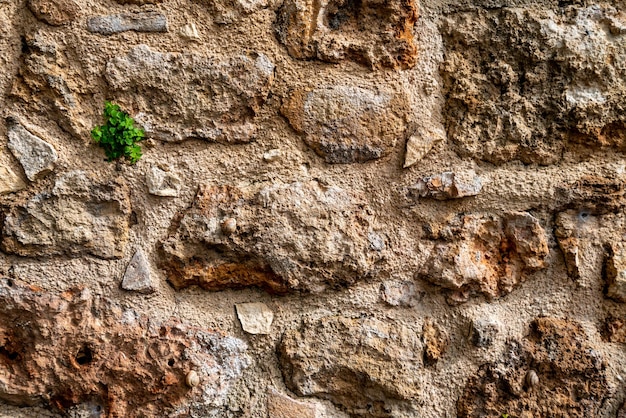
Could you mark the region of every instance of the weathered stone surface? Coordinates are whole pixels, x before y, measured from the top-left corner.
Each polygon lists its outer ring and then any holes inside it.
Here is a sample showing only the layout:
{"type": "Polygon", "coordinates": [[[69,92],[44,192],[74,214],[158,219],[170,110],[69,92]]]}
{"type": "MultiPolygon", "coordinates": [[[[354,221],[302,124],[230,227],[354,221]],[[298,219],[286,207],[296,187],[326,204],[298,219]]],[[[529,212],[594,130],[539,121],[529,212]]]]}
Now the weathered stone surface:
{"type": "Polygon", "coordinates": [[[612,343],[626,343],[626,320],[622,317],[616,317],[610,316],[606,318],[602,335],[605,340],[612,343]]]}
{"type": "Polygon", "coordinates": [[[118,3],[123,4],[135,4],[139,5],[150,4],[157,4],[162,2],[164,0],[114,0],[118,3]]]}
{"type": "Polygon", "coordinates": [[[471,321],[470,338],[473,345],[482,348],[491,346],[494,342],[502,327],[498,320],[494,318],[480,318],[471,321]]]}
{"type": "Polygon", "coordinates": [[[106,259],[121,257],[128,238],[129,219],[131,214],[128,187],[122,180],[118,179],[100,183],[89,178],[83,171],[73,171],[60,176],[51,191],[39,193],[23,204],[15,204],[5,209],[1,243],[0,248],[7,253],[25,256],[43,256],[64,254],[75,256],[86,253],[106,259]]]}
{"type": "Polygon", "coordinates": [[[25,182],[14,172],[9,167],[5,166],[0,166],[0,195],[16,192],[25,188],[26,186],[25,182]]]}
{"type": "Polygon", "coordinates": [[[168,32],[167,19],[164,14],[151,11],[143,12],[127,13],[115,15],[101,16],[94,17],[88,20],[87,24],[87,28],[90,32],[105,35],[112,35],[117,33],[129,31],[144,32],[168,32]]]}
{"type": "Polygon", "coordinates": [[[427,364],[434,364],[444,355],[447,350],[449,343],[449,338],[446,331],[431,318],[425,318],[422,330],[422,338],[424,345],[424,358],[427,364]]]}
{"type": "Polygon", "coordinates": [[[349,60],[362,63],[373,68],[386,67],[396,69],[405,69],[413,67],[417,60],[417,49],[413,34],[413,26],[418,16],[418,8],[416,2],[409,0],[359,1],[345,0],[323,0],[319,2],[304,0],[286,0],[278,12],[276,31],[279,41],[284,45],[291,56],[298,59],[307,59],[314,58],[330,62],[338,62],[349,60]]]}
{"type": "Polygon", "coordinates": [[[273,80],[274,66],[264,54],[241,55],[228,57],[218,57],[187,53],[163,53],[154,51],[145,45],[139,45],[130,50],[126,56],[114,58],[107,64],[106,77],[109,84],[131,107],[140,111],[134,116],[143,126],[148,134],[163,140],[179,141],[191,137],[226,143],[250,142],[254,137],[256,128],[253,122],[254,115],[260,108],[268,94],[273,80]]]}
{"type": "Polygon", "coordinates": [[[258,12],[268,7],[272,3],[271,0],[205,0],[209,12],[210,10],[212,21],[220,25],[228,25],[240,22],[245,16],[258,12]]]}
{"type": "Polygon", "coordinates": [[[245,332],[252,334],[271,334],[271,326],[274,315],[271,309],[263,303],[244,303],[235,305],[238,317],[245,332]]]}
{"type": "Polygon", "coordinates": [[[304,402],[293,399],[286,395],[281,393],[270,387],[267,393],[267,405],[268,417],[277,418],[318,418],[317,412],[314,404],[304,402]]]}
{"type": "Polygon", "coordinates": [[[472,170],[452,172],[446,172],[421,179],[413,186],[409,190],[409,194],[413,199],[424,198],[433,198],[437,200],[444,200],[475,196],[481,192],[482,188],[482,179],[472,170]]]}
{"type": "Polygon", "coordinates": [[[288,119],[291,125],[298,133],[304,134],[304,142],[329,163],[345,163],[364,162],[382,157],[388,154],[398,141],[404,136],[409,108],[405,95],[389,91],[370,89],[346,85],[338,86],[322,86],[309,90],[298,90],[293,92],[282,108],[282,112],[288,119]]]}
{"type": "Polygon", "coordinates": [[[626,51],[626,34],[611,29],[611,23],[624,25],[624,14],[609,6],[592,5],[588,7],[567,7],[561,13],[549,9],[515,8],[502,8],[453,14],[443,22],[445,60],[442,70],[447,98],[446,113],[448,135],[461,155],[489,161],[497,164],[512,160],[520,160],[526,163],[552,164],[560,160],[563,149],[581,143],[597,147],[613,146],[623,150],[626,145],[626,115],[622,110],[626,104],[626,67],[622,64],[626,51]]]}
{"type": "Polygon", "coordinates": [[[391,401],[415,399],[420,391],[417,374],[422,367],[423,346],[416,331],[396,323],[387,323],[371,318],[355,319],[335,316],[314,320],[305,320],[301,328],[287,331],[278,349],[279,357],[286,385],[299,396],[315,396],[329,399],[350,413],[357,416],[365,414],[372,417],[391,417],[387,403],[391,401]]]}
{"type": "Polygon", "coordinates": [[[419,277],[451,291],[449,302],[464,302],[471,295],[479,293],[491,299],[510,293],[516,285],[525,279],[525,274],[542,269],[546,267],[546,258],[549,252],[545,231],[534,217],[527,213],[513,212],[500,217],[476,214],[462,215],[455,220],[450,227],[452,231],[451,236],[441,236],[444,242],[436,243],[427,261],[418,273],[419,277]]]}
{"type": "Polygon", "coordinates": [[[161,244],[160,267],[166,270],[168,280],[176,288],[198,285],[207,290],[259,286],[269,291],[280,293],[293,290],[318,291],[345,286],[367,277],[376,261],[381,259],[381,253],[370,248],[369,233],[374,229],[374,223],[362,197],[355,193],[334,186],[322,185],[316,181],[285,183],[279,182],[242,187],[224,186],[201,186],[192,207],[175,220],[171,230],[175,232],[161,244]],[[223,221],[229,218],[236,219],[236,231],[226,235],[222,229],[223,221]]]}
{"type": "Polygon", "coordinates": [[[407,168],[412,166],[425,157],[437,143],[442,142],[446,137],[445,132],[441,129],[430,127],[426,128],[421,126],[413,135],[411,135],[407,141],[406,148],[405,161],[403,167],[407,168]]]}
{"type": "Polygon", "coordinates": [[[626,244],[622,242],[610,243],[609,257],[606,262],[607,292],[608,297],[620,302],[626,302],[626,244]]]}
{"type": "Polygon", "coordinates": [[[145,255],[141,249],[138,249],[135,253],[127,266],[121,285],[124,290],[135,291],[141,293],[148,294],[153,293],[156,289],[155,283],[153,281],[148,261],[145,255]]]}
{"type": "Polygon", "coordinates": [[[158,323],[131,311],[124,311],[107,299],[94,298],[88,289],[71,290],[59,296],[53,295],[34,287],[3,279],[0,285],[0,371],[0,400],[19,405],[31,405],[44,402],[60,410],[88,401],[100,406],[102,415],[114,417],[169,416],[186,411],[195,403],[203,404],[207,413],[212,412],[224,402],[230,387],[249,363],[244,342],[217,332],[194,328],[174,321],[158,323]],[[192,389],[185,385],[185,375],[192,369],[201,377],[200,385],[192,389]]]}
{"type": "Polygon", "coordinates": [[[51,145],[40,138],[32,134],[19,124],[14,124],[9,128],[8,135],[8,146],[12,153],[21,164],[27,177],[30,181],[34,181],[53,170],[58,159],[58,156],[55,150],[51,145]]]}
{"type": "Polygon", "coordinates": [[[201,39],[200,38],[200,34],[195,23],[190,23],[184,26],[183,26],[179,32],[181,36],[185,39],[189,41],[193,41],[201,39]]]}
{"type": "Polygon", "coordinates": [[[381,284],[380,292],[381,290],[381,299],[391,306],[414,307],[425,294],[417,292],[416,287],[414,282],[406,281],[386,281],[381,284]]]}
{"type": "Polygon", "coordinates": [[[176,197],[180,194],[180,190],[182,186],[180,178],[174,173],[168,170],[167,171],[158,166],[151,166],[147,174],[146,179],[149,193],[157,196],[166,197],[176,197]]]}
{"type": "Polygon", "coordinates": [[[626,402],[624,402],[618,410],[616,418],[626,418],[626,402]]]}
{"type": "Polygon", "coordinates": [[[28,6],[31,12],[39,19],[53,26],[60,26],[75,20],[80,10],[80,6],[73,0],[28,0],[28,6]]]}
{"type": "Polygon", "coordinates": [[[459,418],[470,417],[500,416],[505,412],[524,418],[558,415],[574,418],[587,418],[600,417],[600,409],[611,393],[606,377],[605,366],[600,355],[589,343],[581,325],[575,322],[551,318],[539,318],[532,323],[530,334],[520,342],[511,341],[500,361],[481,366],[476,375],[470,378],[457,405],[457,413],[459,418]],[[527,387],[526,376],[531,369],[537,373],[538,384],[532,388],[527,387]]]}

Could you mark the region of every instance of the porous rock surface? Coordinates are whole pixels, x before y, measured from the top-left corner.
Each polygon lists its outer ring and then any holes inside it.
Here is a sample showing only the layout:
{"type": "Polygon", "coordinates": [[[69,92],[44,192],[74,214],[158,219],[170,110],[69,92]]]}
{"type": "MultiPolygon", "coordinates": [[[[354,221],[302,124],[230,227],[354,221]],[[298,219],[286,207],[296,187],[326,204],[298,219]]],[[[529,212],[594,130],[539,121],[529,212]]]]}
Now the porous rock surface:
{"type": "Polygon", "coordinates": [[[345,418],[352,417],[435,418],[459,416],[595,417],[614,418],[624,414],[626,319],[626,1],[577,0],[0,0],[0,367],[0,418],[137,416],[345,418]],[[117,103],[146,133],[139,162],[106,161],[104,151],[90,138],[93,127],[102,124],[105,101],[117,103]]]}

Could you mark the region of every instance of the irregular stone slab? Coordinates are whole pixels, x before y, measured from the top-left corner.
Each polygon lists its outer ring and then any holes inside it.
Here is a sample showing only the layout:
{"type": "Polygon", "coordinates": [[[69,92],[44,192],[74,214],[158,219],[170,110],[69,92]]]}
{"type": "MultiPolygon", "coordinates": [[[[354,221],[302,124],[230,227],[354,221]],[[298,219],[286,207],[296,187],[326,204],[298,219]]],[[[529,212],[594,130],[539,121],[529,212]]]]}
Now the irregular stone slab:
{"type": "Polygon", "coordinates": [[[286,395],[281,393],[270,387],[267,393],[267,403],[268,417],[277,418],[318,418],[317,411],[314,404],[304,402],[293,399],[286,395]]]}
{"type": "Polygon", "coordinates": [[[607,294],[608,297],[620,302],[626,302],[626,244],[622,242],[610,244],[610,248],[608,260],[606,262],[607,294]]]}
{"type": "Polygon", "coordinates": [[[128,187],[120,178],[100,183],[90,178],[83,171],[72,171],[58,177],[53,189],[37,194],[23,204],[14,204],[6,208],[3,214],[4,222],[0,247],[6,253],[32,257],[37,256],[65,255],[74,256],[89,254],[106,259],[119,258],[123,256],[124,248],[128,239],[130,217],[131,213],[128,187]]]}
{"type": "Polygon", "coordinates": [[[450,235],[438,237],[444,242],[436,243],[426,263],[418,273],[419,277],[451,291],[447,300],[451,303],[465,302],[471,295],[480,293],[491,299],[510,293],[516,285],[524,280],[527,273],[546,268],[549,251],[545,232],[537,220],[528,213],[512,212],[499,217],[479,214],[462,215],[450,225],[450,235]]]}
{"type": "Polygon", "coordinates": [[[445,133],[442,129],[429,127],[431,128],[419,128],[418,131],[409,138],[406,145],[406,153],[403,168],[407,168],[412,166],[425,157],[436,144],[443,141],[446,137],[445,133]]]}
{"type": "Polygon", "coordinates": [[[427,364],[434,364],[444,355],[447,350],[449,343],[449,338],[446,331],[431,318],[425,318],[422,331],[422,338],[424,345],[424,357],[427,364]]]}
{"type": "Polygon", "coordinates": [[[415,199],[422,198],[432,198],[438,200],[445,200],[476,196],[482,191],[482,182],[480,177],[472,170],[466,170],[468,171],[446,172],[421,179],[412,187],[409,190],[410,196],[415,199]]]}
{"type": "Polygon", "coordinates": [[[560,161],[564,148],[583,153],[606,146],[626,150],[626,116],[622,110],[626,105],[626,67],[622,64],[626,51],[626,35],[609,28],[625,24],[624,15],[611,6],[592,5],[588,7],[568,7],[554,11],[547,8],[504,8],[456,13],[444,20],[442,27],[445,57],[442,67],[446,101],[445,117],[449,137],[461,155],[500,164],[515,159],[525,163],[552,164],[560,161]],[[495,59],[492,51],[499,51],[495,59]]]}
{"type": "Polygon", "coordinates": [[[591,345],[581,325],[576,322],[552,318],[538,318],[531,325],[529,335],[520,341],[511,341],[499,361],[482,365],[476,374],[470,377],[457,404],[457,416],[461,418],[469,417],[496,416],[510,412],[522,417],[541,417],[556,411],[563,416],[575,418],[593,418],[603,416],[600,412],[604,402],[612,395],[601,356],[591,345]],[[532,369],[537,378],[532,387],[527,377],[532,369]]]}
{"type": "Polygon", "coordinates": [[[423,347],[417,332],[399,324],[383,322],[372,318],[350,318],[334,316],[315,320],[305,320],[300,329],[286,330],[278,350],[279,360],[287,387],[299,396],[314,396],[328,399],[345,409],[348,413],[357,414],[361,411],[368,411],[368,415],[378,417],[392,417],[390,402],[416,399],[420,392],[418,374],[422,368],[423,347]]]}
{"type": "Polygon", "coordinates": [[[0,195],[12,193],[16,192],[25,188],[26,186],[25,182],[15,173],[9,167],[5,166],[0,166],[0,195]]]}
{"type": "Polygon", "coordinates": [[[143,32],[168,32],[167,19],[164,14],[152,11],[147,12],[143,12],[127,13],[115,15],[101,16],[90,18],[87,23],[87,28],[90,32],[105,35],[110,35],[122,32],[130,31],[143,32]]]}
{"type": "Polygon", "coordinates": [[[166,197],[178,197],[182,186],[180,178],[175,174],[173,172],[164,170],[161,167],[151,166],[147,174],[146,179],[149,193],[157,196],[166,197]]]}
{"type": "Polygon", "coordinates": [[[135,252],[126,269],[121,285],[124,290],[135,291],[140,293],[149,294],[154,292],[156,287],[152,279],[149,263],[141,248],[135,252]]]}
{"type": "Polygon", "coordinates": [[[275,29],[279,41],[284,45],[291,56],[298,59],[317,59],[330,62],[340,62],[344,60],[356,61],[373,68],[385,67],[395,69],[405,69],[413,67],[417,61],[417,49],[413,34],[413,26],[418,17],[418,5],[412,0],[357,1],[341,0],[322,0],[318,2],[303,0],[286,0],[278,12],[275,29]]]}
{"type": "Polygon", "coordinates": [[[304,134],[304,142],[329,163],[345,163],[364,162],[385,156],[393,149],[398,139],[402,138],[405,130],[409,106],[405,96],[389,91],[380,91],[345,85],[338,86],[321,86],[311,90],[299,90],[292,92],[291,96],[282,108],[282,112],[288,119],[291,125],[298,133],[304,134]]]}
{"type": "Polygon", "coordinates": [[[80,6],[73,0],[29,0],[27,4],[31,12],[39,19],[51,25],[56,26],[63,25],[75,20],[80,10],[80,6]]]}
{"type": "Polygon", "coordinates": [[[244,303],[235,305],[238,317],[244,331],[250,334],[270,334],[271,330],[271,326],[274,315],[271,309],[270,309],[263,303],[244,303]]]}
{"type": "Polygon", "coordinates": [[[106,65],[106,77],[110,87],[131,107],[140,111],[133,117],[141,123],[148,134],[161,140],[180,141],[190,137],[225,143],[243,143],[253,141],[256,130],[254,116],[268,96],[274,75],[274,66],[267,56],[260,54],[225,56],[210,56],[188,53],[163,53],[154,51],[144,44],[131,49],[127,55],[114,58],[106,65]]]}
{"type": "Polygon", "coordinates": [[[27,177],[30,181],[34,181],[44,176],[48,173],[53,170],[58,159],[58,155],[52,146],[40,138],[32,134],[19,124],[13,124],[9,127],[8,134],[8,146],[14,156],[21,164],[27,177]]]}
{"type": "Polygon", "coordinates": [[[37,288],[2,278],[0,285],[0,399],[11,404],[26,405],[45,403],[63,412],[72,406],[84,403],[92,403],[100,408],[101,415],[115,417],[174,416],[176,411],[188,411],[196,405],[201,404],[205,412],[192,416],[215,416],[225,401],[231,386],[250,363],[244,342],[216,331],[203,330],[174,321],[160,323],[130,311],[124,311],[109,300],[94,297],[88,289],[74,289],[57,296],[37,288]],[[190,389],[185,383],[185,376],[193,369],[201,379],[198,386],[190,389]]]}
{"type": "Polygon", "coordinates": [[[290,183],[260,183],[250,186],[201,186],[192,206],[172,223],[172,233],[161,245],[160,265],[167,273],[168,281],[177,289],[197,285],[209,290],[258,286],[272,292],[282,293],[295,290],[319,292],[329,287],[334,288],[343,287],[368,277],[376,261],[383,257],[382,252],[370,248],[369,235],[375,226],[372,214],[366,208],[365,199],[357,193],[312,181],[290,183]],[[236,228],[223,228],[233,223],[231,219],[235,221],[236,228]]]}

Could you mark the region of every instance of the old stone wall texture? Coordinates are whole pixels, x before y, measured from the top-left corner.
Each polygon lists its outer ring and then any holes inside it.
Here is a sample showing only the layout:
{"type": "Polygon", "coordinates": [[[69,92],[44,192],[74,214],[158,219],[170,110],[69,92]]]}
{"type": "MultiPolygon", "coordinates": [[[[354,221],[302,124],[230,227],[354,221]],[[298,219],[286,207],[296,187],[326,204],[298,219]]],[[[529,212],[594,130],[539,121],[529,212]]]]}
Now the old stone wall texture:
{"type": "Polygon", "coordinates": [[[626,418],[626,0],[0,0],[0,418],[116,417],[337,418],[358,417],[626,418]],[[124,160],[108,162],[89,132],[102,123],[105,100],[118,104],[146,131],[142,157],[134,166],[124,160]]]}

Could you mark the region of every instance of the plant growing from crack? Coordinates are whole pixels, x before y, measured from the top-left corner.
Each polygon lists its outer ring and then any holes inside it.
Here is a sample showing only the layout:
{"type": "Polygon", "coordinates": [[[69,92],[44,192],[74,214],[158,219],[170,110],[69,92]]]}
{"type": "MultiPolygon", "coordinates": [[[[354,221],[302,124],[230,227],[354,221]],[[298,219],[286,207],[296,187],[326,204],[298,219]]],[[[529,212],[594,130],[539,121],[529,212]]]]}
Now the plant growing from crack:
{"type": "Polygon", "coordinates": [[[141,147],[136,143],[144,139],[145,133],[143,129],[135,127],[133,119],[117,105],[107,101],[105,104],[104,112],[105,124],[101,126],[97,126],[92,129],[91,134],[92,138],[99,146],[103,148],[107,157],[107,161],[111,161],[124,157],[132,164],[136,163],[142,155],[141,147]]]}

